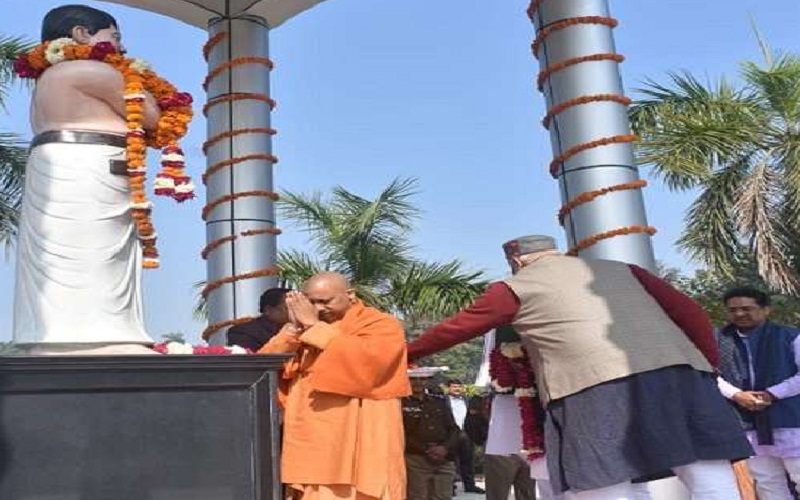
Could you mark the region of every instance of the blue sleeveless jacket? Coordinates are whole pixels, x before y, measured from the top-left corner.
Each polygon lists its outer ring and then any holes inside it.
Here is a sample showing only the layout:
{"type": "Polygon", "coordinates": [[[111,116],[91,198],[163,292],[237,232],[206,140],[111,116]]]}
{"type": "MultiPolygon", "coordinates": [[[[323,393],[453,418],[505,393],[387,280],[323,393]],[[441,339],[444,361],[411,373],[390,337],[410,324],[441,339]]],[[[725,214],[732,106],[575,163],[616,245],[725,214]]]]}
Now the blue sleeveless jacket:
{"type": "MultiPolygon", "coordinates": [[[[764,390],[797,374],[798,370],[795,361],[794,342],[800,334],[800,330],[795,328],[770,322],[766,323],[750,333],[746,338],[740,338],[734,326],[728,325],[721,330],[718,335],[721,357],[720,371],[724,379],[743,390],[764,390]],[[756,380],[750,380],[750,373],[746,358],[745,342],[753,358],[752,363],[756,380]]],[[[776,400],[765,410],[769,415],[769,419],[773,428],[800,428],[800,395],[783,399],[776,400]]],[[[754,414],[734,405],[748,426],[752,426],[754,414]]]]}

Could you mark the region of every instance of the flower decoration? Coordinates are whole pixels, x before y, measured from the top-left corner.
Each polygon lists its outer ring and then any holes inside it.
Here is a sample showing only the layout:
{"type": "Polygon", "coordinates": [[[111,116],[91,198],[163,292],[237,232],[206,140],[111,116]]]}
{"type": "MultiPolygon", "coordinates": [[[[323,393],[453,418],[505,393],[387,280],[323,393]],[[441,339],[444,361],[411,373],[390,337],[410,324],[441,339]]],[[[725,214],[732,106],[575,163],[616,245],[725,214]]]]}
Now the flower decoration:
{"type": "Polygon", "coordinates": [[[239,346],[202,345],[196,346],[185,343],[170,341],[172,342],[157,343],[150,348],[161,354],[170,355],[235,355],[252,354],[252,352],[239,346]]]}
{"type": "Polygon", "coordinates": [[[139,58],[133,58],[128,66],[133,70],[139,73],[143,73],[150,70],[151,66],[145,61],[139,58]]]}
{"type": "Polygon", "coordinates": [[[69,37],[45,42],[19,57],[13,64],[14,71],[22,78],[37,78],[50,67],[63,61],[92,60],[107,63],[116,69],[123,77],[127,133],[126,159],[130,190],[131,215],[135,222],[143,254],[143,268],[156,268],[159,264],[155,230],[151,218],[152,206],[145,193],[146,155],[148,147],[162,149],[162,169],[156,177],[154,194],[172,197],[178,203],[194,197],[194,186],[184,171],[184,156],[177,142],[187,134],[188,125],[193,115],[191,94],[179,91],[170,83],[151,70],[149,64],[142,60],[124,57],[111,42],[102,42],[92,45],[80,45],[69,37]],[[155,98],[161,112],[155,131],[144,130],[144,112],[145,100],[148,94],[155,98]]]}
{"type": "Polygon", "coordinates": [[[512,359],[521,358],[525,356],[525,352],[520,342],[507,342],[500,345],[500,351],[503,356],[507,358],[512,359]]]}
{"type": "Polygon", "coordinates": [[[89,57],[89,59],[99,61],[103,61],[106,56],[117,53],[117,50],[114,45],[110,42],[100,42],[91,46],[89,57]]]}
{"type": "Polygon", "coordinates": [[[19,77],[24,78],[35,79],[39,77],[41,73],[41,71],[34,69],[28,61],[28,58],[23,54],[18,57],[13,63],[13,70],[19,77]]]}
{"type": "Polygon", "coordinates": [[[523,452],[529,460],[544,456],[543,410],[535,388],[534,377],[527,352],[520,342],[512,343],[502,343],[490,353],[490,376],[492,386],[498,394],[514,394],[520,410],[523,452]]]}
{"type": "Polygon", "coordinates": [[[74,46],[78,44],[71,38],[59,38],[61,39],[54,40],[48,44],[44,51],[45,58],[50,65],[56,64],[65,60],[66,56],[65,52],[65,48],[69,46],[74,46]]]}

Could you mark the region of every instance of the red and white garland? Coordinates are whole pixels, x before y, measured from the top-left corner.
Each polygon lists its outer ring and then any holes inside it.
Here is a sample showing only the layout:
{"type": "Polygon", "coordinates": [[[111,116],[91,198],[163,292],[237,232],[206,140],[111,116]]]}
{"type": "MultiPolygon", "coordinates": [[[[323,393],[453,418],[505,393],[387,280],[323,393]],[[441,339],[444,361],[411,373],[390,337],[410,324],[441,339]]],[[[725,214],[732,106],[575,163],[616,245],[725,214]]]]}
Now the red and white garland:
{"type": "Polygon", "coordinates": [[[531,369],[528,355],[521,343],[517,342],[501,344],[490,353],[490,371],[491,383],[495,391],[500,394],[514,394],[517,400],[520,411],[523,449],[520,451],[525,454],[529,460],[533,460],[544,455],[544,439],[542,413],[542,408],[535,386],[535,378],[531,369]]]}
{"type": "Polygon", "coordinates": [[[159,255],[156,246],[157,235],[151,218],[152,206],[145,193],[146,159],[147,147],[162,149],[161,169],[155,180],[155,194],[170,197],[179,203],[194,197],[194,187],[189,176],[185,173],[184,155],[177,142],[185,136],[193,115],[191,94],[180,92],[175,86],[152,71],[146,62],[137,58],[126,58],[111,42],[102,42],[92,45],[82,45],[70,38],[60,38],[52,41],[47,41],[20,55],[13,63],[13,69],[22,78],[38,79],[48,68],[65,61],[90,60],[106,63],[121,73],[124,84],[122,95],[125,103],[127,175],[129,179],[131,215],[136,224],[138,237],[141,243],[143,260],[142,267],[155,268],[159,266],[159,255]],[[155,99],[160,113],[155,130],[149,131],[144,130],[144,109],[147,92],[155,99]]]}
{"type": "Polygon", "coordinates": [[[237,346],[205,345],[193,345],[185,343],[171,341],[154,344],[151,349],[158,353],[166,355],[234,355],[253,354],[247,349],[237,346]]]}

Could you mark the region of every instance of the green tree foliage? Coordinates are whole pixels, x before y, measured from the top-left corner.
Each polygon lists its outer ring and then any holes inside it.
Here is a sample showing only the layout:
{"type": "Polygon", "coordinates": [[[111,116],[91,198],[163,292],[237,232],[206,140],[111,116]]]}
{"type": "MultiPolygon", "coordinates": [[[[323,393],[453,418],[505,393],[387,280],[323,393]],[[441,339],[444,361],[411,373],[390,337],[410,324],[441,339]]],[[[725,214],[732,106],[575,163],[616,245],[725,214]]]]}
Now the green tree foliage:
{"type": "Polygon", "coordinates": [[[686,215],[686,225],[678,243],[690,256],[726,279],[733,279],[738,271],[753,257],[758,275],[774,289],[789,292],[800,291],[800,161],[800,58],[794,54],[775,54],[761,41],[764,63],[743,62],[741,66],[741,83],[733,84],[723,79],[715,83],[705,83],[689,73],[671,73],[667,85],[651,81],[640,91],[643,97],[631,107],[631,119],[634,131],[642,137],[638,150],[639,162],[654,166],[654,172],[673,190],[699,189],[699,194],[686,215]]]}
{"type": "Polygon", "coordinates": [[[769,287],[767,283],[758,274],[754,261],[749,266],[745,265],[735,270],[735,277],[732,278],[711,270],[697,270],[690,276],[681,275],[676,277],[673,282],[675,286],[694,299],[706,310],[715,326],[721,326],[725,324],[725,312],[722,298],[726,291],[732,288],[747,286],[755,287],[770,294],[773,303],[771,317],[774,322],[800,327],[800,298],[794,295],[782,293],[769,287]]]}
{"type": "Polygon", "coordinates": [[[175,331],[177,332],[170,332],[162,335],[161,337],[164,342],[168,342],[187,343],[184,332],[175,331]]]}
{"type": "Polygon", "coordinates": [[[337,271],[347,276],[359,297],[369,304],[399,316],[411,330],[422,324],[437,321],[460,310],[482,292],[486,284],[481,272],[467,271],[460,261],[429,262],[418,259],[409,240],[419,211],[411,200],[417,192],[417,181],[412,179],[395,179],[373,199],[364,198],[341,187],[334,188],[327,199],[318,193],[308,195],[285,193],[279,205],[280,214],[299,225],[308,233],[314,252],[292,249],[281,253],[278,260],[282,281],[293,287],[298,287],[313,274],[322,271],[337,271]]]}
{"type": "MultiPolygon", "coordinates": [[[[27,154],[23,144],[17,135],[8,132],[0,131],[0,243],[9,249],[16,235],[19,212],[20,208],[24,174],[24,168],[27,154]]],[[[5,109],[5,101],[15,78],[12,65],[14,60],[24,51],[29,49],[30,43],[20,38],[4,36],[0,35],[0,108],[5,109]]]]}

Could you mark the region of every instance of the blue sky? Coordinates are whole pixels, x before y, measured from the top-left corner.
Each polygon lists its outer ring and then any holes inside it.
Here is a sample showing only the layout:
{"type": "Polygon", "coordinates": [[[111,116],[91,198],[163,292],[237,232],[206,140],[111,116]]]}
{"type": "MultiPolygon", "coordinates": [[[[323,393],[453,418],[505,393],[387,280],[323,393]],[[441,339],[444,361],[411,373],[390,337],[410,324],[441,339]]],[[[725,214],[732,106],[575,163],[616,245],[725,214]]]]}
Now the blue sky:
{"type": "MultiPolygon", "coordinates": [[[[486,270],[491,277],[502,277],[506,270],[498,245],[508,238],[532,232],[562,235],[554,216],[559,204],[556,185],[546,172],[551,156],[547,132],[539,125],[544,101],[533,85],[538,66],[528,50],[534,32],[525,14],[526,0],[328,0],[270,33],[273,96],[279,103],[272,120],[279,133],[272,144],[281,161],[274,167],[277,188],[298,192],[325,191],[336,184],[370,197],[398,176],[419,178],[421,191],[415,199],[424,213],[412,238],[421,257],[432,260],[461,259],[471,268],[486,270]]],[[[735,77],[739,60],[760,58],[750,24],[751,16],[773,47],[798,52],[797,23],[800,17],[798,0],[633,0],[612,2],[612,13],[621,23],[615,31],[618,51],[626,56],[622,75],[630,95],[647,77],[662,81],[667,71],[688,70],[704,78],[735,77]]],[[[200,200],[180,206],[158,202],[155,215],[163,268],[145,273],[145,302],[148,328],[154,338],[171,331],[182,331],[195,341],[202,325],[191,320],[192,283],[205,277],[205,266],[198,253],[206,241],[200,200]]],[[[201,85],[206,69],[200,49],[206,38],[205,32],[163,17],[103,2],[85,2],[112,13],[119,20],[129,54],[148,59],[160,73],[203,101],[201,85]]],[[[693,265],[673,247],[691,194],[670,193],[654,178],[645,193],[650,223],[660,229],[654,240],[657,259],[688,270],[693,265]]],[[[0,0],[0,34],[38,37],[41,18],[49,9],[64,3],[49,0],[0,0]]],[[[14,260],[0,257],[0,341],[10,338],[14,260]]],[[[26,90],[12,93],[6,116],[0,116],[0,128],[28,135],[26,90]]],[[[206,127],[199,115],[184,143],[193,176],[198,180],[205,163],[200,150],[206,127]]],[[[281,248],[308,246],[304,233],[282,223],[285,233],[279,240],[281,248]]]]}

